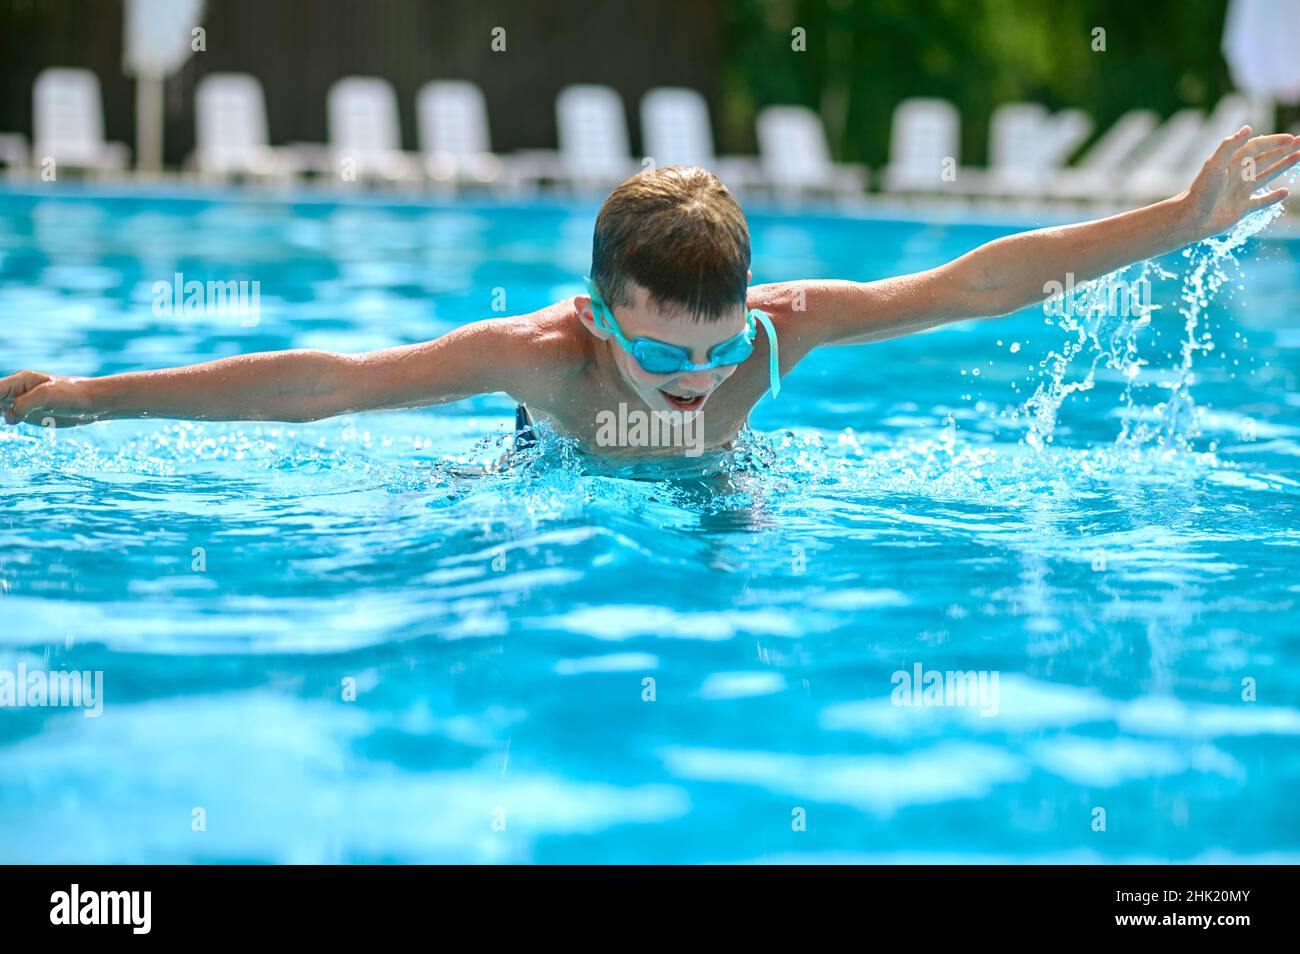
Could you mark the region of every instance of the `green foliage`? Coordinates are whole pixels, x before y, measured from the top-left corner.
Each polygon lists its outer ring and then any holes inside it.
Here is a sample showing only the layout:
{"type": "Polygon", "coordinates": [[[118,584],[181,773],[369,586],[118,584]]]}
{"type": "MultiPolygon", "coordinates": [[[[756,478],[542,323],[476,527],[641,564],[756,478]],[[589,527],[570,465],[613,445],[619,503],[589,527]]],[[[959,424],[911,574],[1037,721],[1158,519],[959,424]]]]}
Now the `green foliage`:
{"type": "Polygon", "coordinates": [[[1095,119],[1098,133],[1130,108],[1150,108],[1166,116],[1187,105],[1208,109],[1232,86],[1220,48],[1226,0],[729,0],[726,6],[721,115],[722,145],[733,151],[753,148],[753,114],[764,105],[790,103],[811,106],[823,114],[834,153],[843,160],[882,165],[887,156],[890,121],[895,104],[911,96],[938,96],[954,102],[962,117],[962,161],[984,162],[989,118],[996,105],[1013,100],[1039,101],[1051,108],[1081,107],[1095,119]],[[806,30],[806,53],[792,50],[793,29],[806,30]],[[1105,51],[1094,51],[1096,28],[1105,30],[1105,51]]]}

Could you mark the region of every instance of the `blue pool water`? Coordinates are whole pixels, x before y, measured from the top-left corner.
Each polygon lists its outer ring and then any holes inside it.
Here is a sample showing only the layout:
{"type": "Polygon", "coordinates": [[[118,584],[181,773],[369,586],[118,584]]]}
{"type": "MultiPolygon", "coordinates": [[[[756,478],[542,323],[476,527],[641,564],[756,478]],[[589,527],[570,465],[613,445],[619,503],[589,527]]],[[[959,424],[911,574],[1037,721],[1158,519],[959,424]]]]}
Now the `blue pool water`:
{"type": "MultiPolygon", "coordinates": [[[[551,436],[519,470],[487,478],[458,477],[454,464],[492,460],[513,420],[505,397],[302,425],[117,422],[55,432],[27,426],[0,431],[0,671],[102,671],[103,715],[64,708],[0,708],[0,862],[371,861],[568,862],[1300,860],[1300,399],[1299,246],[1264,234],[1233,250],[1170,255],[1149,271],[1154,309],[1126,315],[1048,316],[1040,309],[891,342],[817,352],[756,413],[736,454],[693,464],[706,473],[618,474],[584,460],[551,436]],[[893,705],[894,673],[976,671],[998,677],[996,707],[893,705]]],[[[521,314],[581,288],[595,206],[440,207],[0,193],[0,366],[97,375],[288,347],[361,350],[427,339],[505,307],[521,314]],[[260,281],[260,318],[155,316],[153,284],[184,278],[260,281]]],[[[1011,229],[752,212],[755,282],[822,276],[866,280],[935,265],[1011,229]]]]}

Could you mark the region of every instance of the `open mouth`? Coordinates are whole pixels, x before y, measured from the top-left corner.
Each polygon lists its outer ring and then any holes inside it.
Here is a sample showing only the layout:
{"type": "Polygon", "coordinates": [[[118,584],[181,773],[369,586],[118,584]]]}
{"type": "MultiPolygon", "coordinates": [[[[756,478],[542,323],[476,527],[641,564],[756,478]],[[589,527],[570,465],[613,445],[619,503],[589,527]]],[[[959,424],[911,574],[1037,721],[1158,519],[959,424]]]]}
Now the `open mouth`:
{"type": "Polygon", "coordinates": [[[690,396],[677,395],[663,389],[658,389],[669,405],[677,410],[688,411],[698,410],[707,398],[707,394],[701,394],[690,396]]]}

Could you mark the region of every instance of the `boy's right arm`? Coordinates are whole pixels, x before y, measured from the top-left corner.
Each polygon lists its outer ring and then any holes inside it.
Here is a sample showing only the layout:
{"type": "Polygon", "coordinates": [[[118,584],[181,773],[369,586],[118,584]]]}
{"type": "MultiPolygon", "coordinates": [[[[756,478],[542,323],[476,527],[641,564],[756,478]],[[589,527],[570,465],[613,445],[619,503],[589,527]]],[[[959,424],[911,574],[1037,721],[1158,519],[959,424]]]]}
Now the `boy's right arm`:
{"type": "Polygon", "coordinates": [[[304,350],[255,353],[188,366],[91,378],[63,377],[25,370],[0,379],[0,404],[6,422],[69,426],[110,419],[151,417],[196,420],[259,420],[297,422],[310,421],[350,412],[433,405],[483,393],[514,390],[525,368],[534,369],[539,362],[526,319],[503,318],[474,322],[429,342],[353,355],[304,350]]]}

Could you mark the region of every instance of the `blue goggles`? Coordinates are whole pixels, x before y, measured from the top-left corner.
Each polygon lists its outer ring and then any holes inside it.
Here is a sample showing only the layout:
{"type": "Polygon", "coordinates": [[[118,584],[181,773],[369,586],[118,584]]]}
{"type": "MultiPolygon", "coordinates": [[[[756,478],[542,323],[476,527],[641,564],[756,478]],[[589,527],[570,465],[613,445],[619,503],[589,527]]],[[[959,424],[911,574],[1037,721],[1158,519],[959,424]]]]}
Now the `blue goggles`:
{"type": "Polygon", "coordinates": [[[745,330],[710,348],[708,362],[702,364],[692,363],[689,349],[682,346],[643,337],[630,340],[625,337],[617,323],[612,312],[604,302],[590,277],[584,279],[591,301],[596,325],[615,339],[649,375],[668,375],[740,365],[752,355],[758,322],[763,325],[770,343],[769,358],[770,391],[774,398],[780,394],[779,356],[776,332],[768,316],[757,309],[748,311],[745,330]]]}

